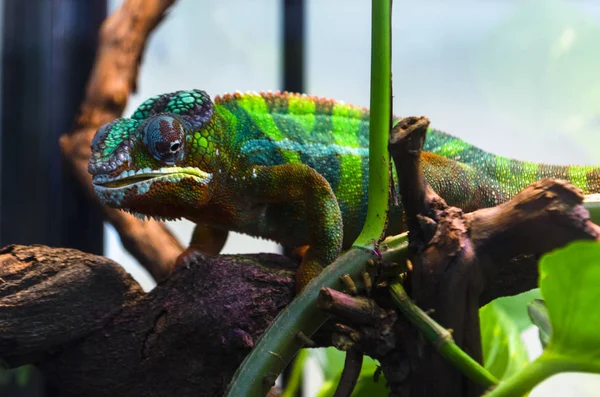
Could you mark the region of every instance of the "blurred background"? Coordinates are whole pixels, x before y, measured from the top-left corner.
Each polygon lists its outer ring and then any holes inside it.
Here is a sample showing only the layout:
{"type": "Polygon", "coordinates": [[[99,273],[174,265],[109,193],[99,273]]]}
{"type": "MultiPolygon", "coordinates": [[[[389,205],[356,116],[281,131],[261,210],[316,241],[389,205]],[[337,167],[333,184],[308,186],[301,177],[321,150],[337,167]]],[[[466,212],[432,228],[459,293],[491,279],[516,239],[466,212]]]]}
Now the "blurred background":
{"type": "MultiPolygon", "coordinates": [[[[427,115],[434,126],[496,154],[537,162],[575,164],[600,164],[600,0],[425,0],[418,2],[393,2],[393,68],[394,112],[400,116],[427,115]]],[[[94,57],[98,27],[106,15],[120,6],[122,0],[4,0],[0,2],[2,92],[0,98],[0,246],[11,243],[68,246],[108,256],[121,264],[149,291],[155,285],[151,277],[125,252],[114,229],[103,221],[98,211],[85,198],[62,167],[57,139],[69,129],[81,99],[94,57]]],[[[212,96],[233,91],[292,90],[328,97],[363,106],[369,105],[370,59],[370,0],[178,0],[150,38],[138,79],[138,91],[129,100],[126,117],[148,96],[183,89],[200,88],[212,96]]],[[[570,374],[553,377],[538,387],[531,396],[598,396],[600,376],[570,374]]],[[[0,396],[60,396],[33,370],[0,373],[0,396]]],[[[224,253],[281,252],[276,244],[231,233],[224,253]]],[[[304,388],[305,396],[316,395],[326,377],[318,367],[318,360],[312,358],[304,388]]],[[[531,359],[542,352],[535,329],[527,326],[521,334],[531,359]]],[[[193,226],[189,221],[168,223],[177,236],[187,245],[193,226]]]]}

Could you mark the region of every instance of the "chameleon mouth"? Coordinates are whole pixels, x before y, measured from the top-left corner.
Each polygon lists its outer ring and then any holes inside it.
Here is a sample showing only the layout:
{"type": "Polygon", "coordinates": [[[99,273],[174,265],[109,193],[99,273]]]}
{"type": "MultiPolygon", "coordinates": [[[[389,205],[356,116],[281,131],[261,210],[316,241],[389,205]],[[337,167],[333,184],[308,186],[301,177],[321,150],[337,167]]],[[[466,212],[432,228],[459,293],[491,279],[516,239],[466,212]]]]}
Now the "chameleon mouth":
{"type": "Polygon", "coordinates": [[[196,182],[202,184],[208,184],[212,179],[212,174],[204,172],[197,168],[193,167],[165,167],[158,170],[154,170],[147,168],[136,171],[123,171],[118,177],[110,177],[107,175],[97,175],[93,177],[93,183],[96,188],[103,189],[118,189],[127,188],[135,186],[139,188],[149,188],[152,183],[159,180],[176,183],[185,178],[192,178],[196,182]]]}
{"type": "Polygon", "coordinates": [[[157,177],[154,175],[139,175],[141,176],[136,176],[115,180],[110,180],[105,183],[95,183],[96,185],[100,185],[106,188],[118,188],[123,187],[147,180],[152,179],[157,177]]]}

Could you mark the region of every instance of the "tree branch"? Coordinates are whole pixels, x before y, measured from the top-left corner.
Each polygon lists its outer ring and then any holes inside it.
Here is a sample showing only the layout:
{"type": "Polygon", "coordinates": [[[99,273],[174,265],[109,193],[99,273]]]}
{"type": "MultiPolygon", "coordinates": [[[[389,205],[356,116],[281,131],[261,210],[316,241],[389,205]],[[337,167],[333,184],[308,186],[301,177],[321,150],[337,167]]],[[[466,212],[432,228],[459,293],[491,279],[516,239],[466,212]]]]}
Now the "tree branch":
{"type": "Polygon", "coordinates": [[[473,248],[483,275],[485,287],[480,297],[480,306],[498,297],[517,294],[537,287],[538,279],[538,259],[545,253],[565,245],[571,241],[586,239],[598,239],[600,235],[600,227],[590,221],[588,211],[583,208],[583,194],[572,184],[563,180],[543,179],[527,187],[510,201],[495,207],[479,210],[464,216],[465,224],[469,231],[473,248]]]}
{"type": "Polygon", "coordinates": [[[119,265],[105,258],[69,249],[58,249],[41,246],[12,246],[0,248],[0,357],[12,367],[32,362],[66,394],[93,396],[129,396],[174,395],[221,396],[236,368],[277,313],[290,302],[294,294],[294,264],[282,256],[270,254],[239,256],[221,256],[202,260],[176,272],[147,295],[119,265]]]}
{"type": "MultiPolygon", "coordinates": [[[[121,116],[131,92],[135,91],[135,86],[142,55],[150,33],[163,19],[167,10],[176,0],[125,0],[119,9],[107,18],[101,27],[99,45],[94,67],[91,74],[85,96],[72,130],[60,138],[60,145],[65,160],[92,200],[98,202],[93,189],[91,176],[87,170],[88,161],[91,154],[91,142],[95,133],[100,126],[121,116]]],[[[143,222],[124,212],[102,206],[106,218],[117,230],[125,247],[152,275],[157,280],[161,280],[170,274],[172,265],[177,257],[184,249],[164,224],[154,221],[143,222]]]]}
{"type": "MultiPolygon", "coordinates": [[[[406,213],[413,269],[406,284],[414,301],[424,310],[432,312],[431,317],[441,325],[452,330],[452,335],[457,344],[478,362],[482,362],[478,311],[480,306],[497,297],[522,292],[535,287],[537,280],[537,259],[543,254],[577,239],[599,239],[600,229],[590,221],[588,212],[582,207],[584,195],[568,182],[548,179],[540,181],[525,189],[511,201],[493,208],[479,210],[466,215],[458,208],[450,207],[429,186],[422,172],[421,153],[429,121],[423,117],[410,117],[401,121],[394,129],[390,137],[390,151],[396,165],[401,197],[406,213]]],[[[437,353],[434,346],[423,343],[417,333],[411,338],[404,335],[405,349],[411,358],[412,375],[409,382],[411,394],[422,396],[453,395],[480,395],[482,391],[479,386],[467,381],[454,367],[437,353]]],[[[393,369],[385,366],[381,361],[386,375],[393,369]]]]}

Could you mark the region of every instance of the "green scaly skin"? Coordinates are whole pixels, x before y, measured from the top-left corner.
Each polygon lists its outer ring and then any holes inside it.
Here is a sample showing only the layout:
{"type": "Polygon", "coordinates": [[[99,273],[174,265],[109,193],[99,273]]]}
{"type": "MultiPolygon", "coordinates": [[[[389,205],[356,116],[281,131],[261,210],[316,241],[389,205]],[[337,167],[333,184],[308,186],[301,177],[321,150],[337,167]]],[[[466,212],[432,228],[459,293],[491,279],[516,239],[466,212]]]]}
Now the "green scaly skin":
{"type": "MultiPolygon", "coordinates": [[[[289,93],[238,93],[215,98],[214,103],[204,91],[190,90],[155,96],[142,104],[131,117],[118,119],[101,127],[94,138],[89,166],[97,195],[104,204],[131,212],[163,219],[187,218],[197,224],[191,247],[214,255],[220,251],[230,230],[273,240],[289,247],[309,246],[297,273],[297,286],[301,288],[339,255],[341,249],[350,247],[361,230],[367,209],[369,113],[366,109],[323,98],[289,93]]],[[[600,168],[587,166],[556,166],[517,161],[487,153],[439,130],[429,129],[423,153],[424,172],[429,183],[450,204],[468,211],[494,206],[511,198],[528,185],[544,177],[568,179],[587,194],[600,192],[600,168]]],[[[400,204],[391,206],[387,235],[404,231],[400,204]]]]}

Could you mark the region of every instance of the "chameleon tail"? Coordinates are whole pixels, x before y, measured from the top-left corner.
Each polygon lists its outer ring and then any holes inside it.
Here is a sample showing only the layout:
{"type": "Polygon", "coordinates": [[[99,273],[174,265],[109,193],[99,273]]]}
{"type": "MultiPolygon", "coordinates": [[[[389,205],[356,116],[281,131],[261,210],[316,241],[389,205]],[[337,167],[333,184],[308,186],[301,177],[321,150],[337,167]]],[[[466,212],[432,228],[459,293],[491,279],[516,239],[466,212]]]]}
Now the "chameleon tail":
{"type": "Polygon", "coordinates": [[[583,191],[585,195],[600,193],[600,166],[576,166],[550,165],[516,160],[494,155],[484,151],[441,131],[430,129],[425,144],[423,157],[424,173],[434,189],[451,205],[459,206],[468,212],[479,208],[490,207],[509,200],[527,186],[543,178],[554,178],[568,180],[583,191]]]}

